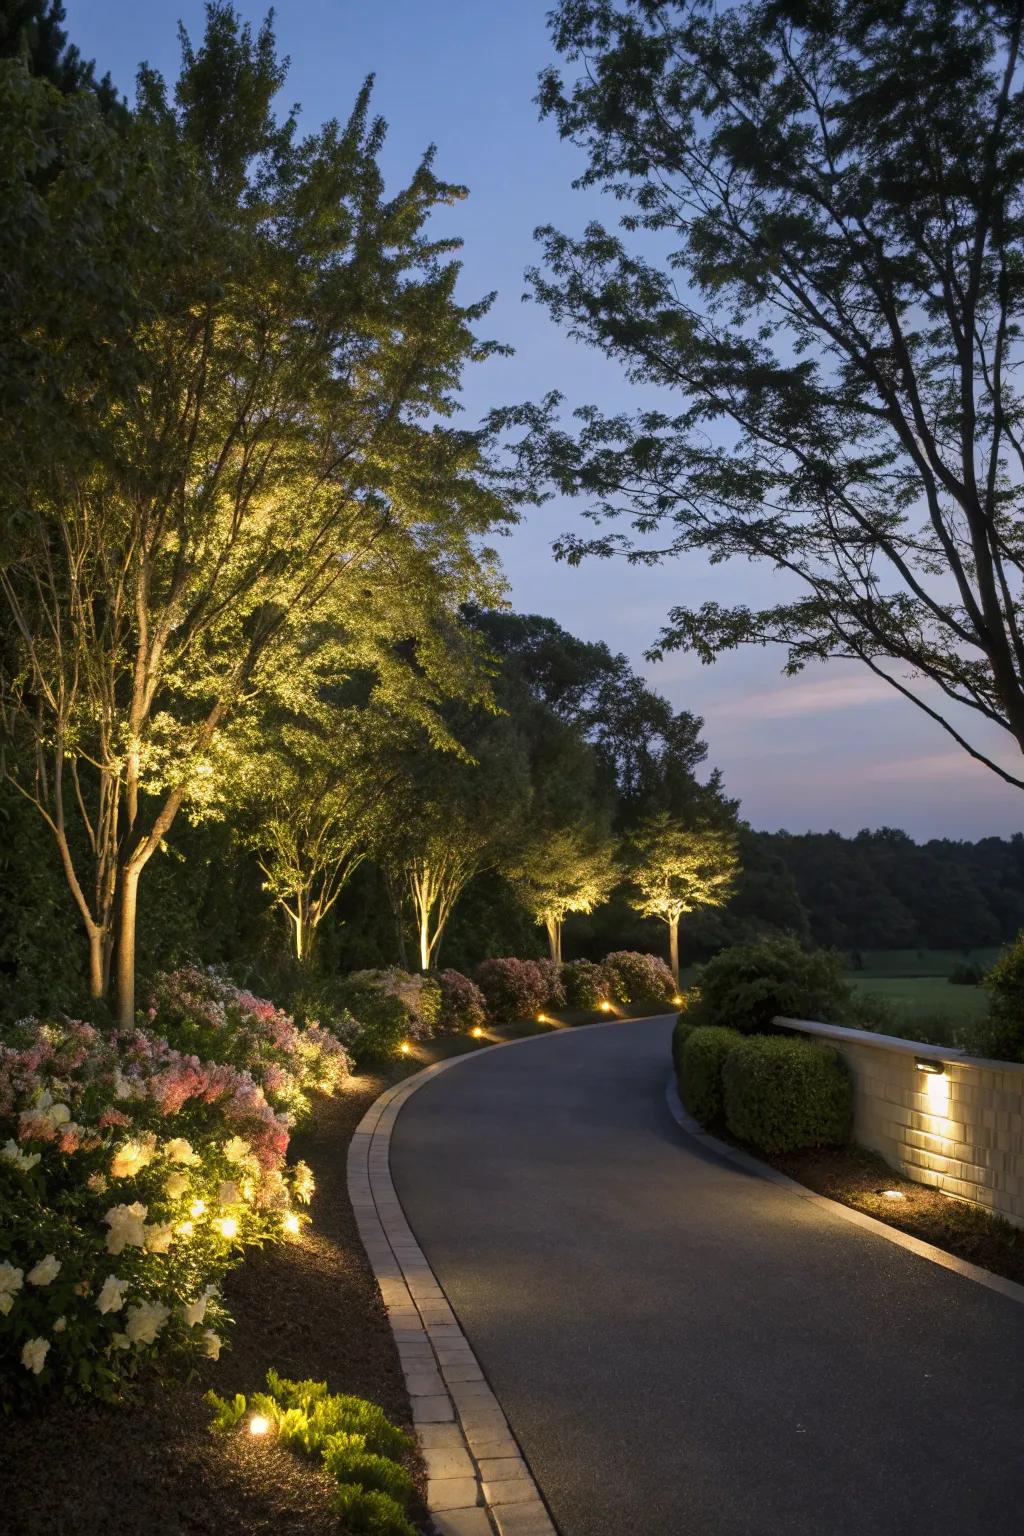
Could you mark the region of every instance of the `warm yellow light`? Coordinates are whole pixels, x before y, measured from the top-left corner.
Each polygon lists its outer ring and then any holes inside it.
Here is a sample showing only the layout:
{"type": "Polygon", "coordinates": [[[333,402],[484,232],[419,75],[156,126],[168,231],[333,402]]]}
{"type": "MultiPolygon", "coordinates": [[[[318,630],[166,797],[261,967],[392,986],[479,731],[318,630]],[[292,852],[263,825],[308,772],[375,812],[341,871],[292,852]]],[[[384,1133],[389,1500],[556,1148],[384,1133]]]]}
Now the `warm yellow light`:
{"type": "Polygon", "coordinates": [[[682,1004],[683,1000],[682,995],[678,994],[673,995],[671,1000],[674,1005],[678,1006],[682,1004]]]}
{"type": "Polygon", "coordinates": [[[894,1201],[900,1201],[906,1198],[905,1194],[901,1191],[893,1189],[886,1189],[881,1192],[883,1198],[894,1201]]]}
{"type": "Polygon", "coordinates": [[[543,1012],[539,1012],[536,1016],[536,1022],[543,1024],[547,1022],[547,1016],[543,1012]]]}
{"type": "Polygon", "coordinates": [[[601,1012],[612,1012],[612,1007],[611,1003],[604,999],[599,1005],[601,1012]]]}
{"type": "Polygon", "coordinates": [[[472,1038],[482,1038],[484,1034],[484,1030],[479,1026],[475,1026],[471,1031],[472,1038]]]}
{"type": "Polygon", "coordinates": [[[236,1237],[238,1232],[238,1224],[236,1218],[228,1216],[219,1219],[216,1224],[222,1236],[227,1239],[232,1239],[236,1237]]]}
{"type": "Polygon", "coordinates": [[[298,1234],[300,1230],[300,1223],[298,1215],[292,1211],[285,1215],[283,1223],[285,1231],[294,1235],[298,1234]]]}
{"type": "Polygon", "coordinates": [[[197,1218],[203,1215],[206,1210],[206,1203],[201,1199],[197,1199],[190,1205],[190,1214],[193,1218],[197,1218]]]}
{"type": "Polygon", "coordinates": [[[400,1052],[404,1055],[409,1055],[411,1052],[411,1046],[408,1041],[403,1041],[400,1046],[400,1052]]]}
{"type": "Polygon", "coordinates": [[[187,1220],[180,1223],[176,1229],[178,1234],[182,1236],[191,1236],[195,1230],[192,1221],[187,1220]]]}
{"type": "Polygon", "coordinates": [[[925,1091],[928,1102],[929,1110],[936,1115],[945,1117],[948,1109],[950,1094],[950,1080],[944,1071],[940,1073],[928,1073],[925,1077],[925,1091]]]}
{"type": "Polygon", "coordinates": [[[259,1436],[267,1434],[270,1427],[270,1420],[264,1416],[259,1414],[254,1414],[249,1421],[249,1430],[252,1435],[259,1436]]]}

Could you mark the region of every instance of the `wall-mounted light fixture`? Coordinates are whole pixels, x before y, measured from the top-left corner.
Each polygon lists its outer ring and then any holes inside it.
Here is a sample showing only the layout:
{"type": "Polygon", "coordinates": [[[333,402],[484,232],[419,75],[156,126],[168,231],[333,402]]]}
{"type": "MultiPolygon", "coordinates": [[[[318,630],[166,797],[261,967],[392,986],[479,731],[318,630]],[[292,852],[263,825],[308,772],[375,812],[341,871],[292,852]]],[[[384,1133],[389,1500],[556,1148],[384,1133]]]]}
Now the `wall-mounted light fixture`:
{"type": "Polygon", "coordinates": [[[938,1076],[945,1075],[946,1067],[944,1063],[926,1058],[916,1058],[915,1064],[917,1069],[925,1073],[938,1076]]]}

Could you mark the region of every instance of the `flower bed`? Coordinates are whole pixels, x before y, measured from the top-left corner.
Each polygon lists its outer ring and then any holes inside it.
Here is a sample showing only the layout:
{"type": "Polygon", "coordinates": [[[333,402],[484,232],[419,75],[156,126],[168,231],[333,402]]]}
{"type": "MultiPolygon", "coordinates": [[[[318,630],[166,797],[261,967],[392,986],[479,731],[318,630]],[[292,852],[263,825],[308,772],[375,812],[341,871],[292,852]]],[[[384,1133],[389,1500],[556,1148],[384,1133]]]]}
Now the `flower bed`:
{"type": "Polygon", "coordinates": [[[313,1021],[300,1028],[292,1017],[269,1001],[238,988],[211,969],[187,966],[157,977],[152,988],[147,1016],[152,1032],[179,1050],[203,1061],[230,1064],[250,1074],[272,1106],[299,1120],[308,1115],[310,1088],[333,1094],[342,1086],[353,1068],[348,1051],[337,1036],[313,1021]]]}
{"type": "Polygon", "coordinates": [[[140,1030],[105,1037],[87,1023],[26,1021],[14,1028],[0,1051],[0,1330],[0,1370],[5,1395],[34,1384],[56,1383],[87,1392],[107,1393],[157,1355],[218,1356],[226,1313],[216,1283],[246,1247],[297,1232],[301,1221],[292,1203],[309,1201],[313,1178],[304,1165],[286,1166],[291,1116],[271,1105],[251,1074],[225,1062],[203,1062],[140,1030]]]}

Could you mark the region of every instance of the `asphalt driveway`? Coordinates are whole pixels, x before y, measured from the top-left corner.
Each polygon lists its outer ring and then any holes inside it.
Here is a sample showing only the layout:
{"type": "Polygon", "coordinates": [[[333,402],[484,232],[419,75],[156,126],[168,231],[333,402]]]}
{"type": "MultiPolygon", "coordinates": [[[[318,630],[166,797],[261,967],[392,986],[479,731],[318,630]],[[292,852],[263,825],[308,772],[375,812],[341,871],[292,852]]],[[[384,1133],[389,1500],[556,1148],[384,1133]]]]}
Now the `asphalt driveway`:
{"type": "Polygon", "coordinates": [[[413,1096],[398,1118],[391,1149],[392,1177],[406,1213],[519,1439],[563,1536],[1019,1536],[1024,1528],[1024,1306],[882,1240],[706,1152],[676,1126],[664,1102],[671,1018],[570,1031],[487,1053],[443,1073],[413,1096]]]}

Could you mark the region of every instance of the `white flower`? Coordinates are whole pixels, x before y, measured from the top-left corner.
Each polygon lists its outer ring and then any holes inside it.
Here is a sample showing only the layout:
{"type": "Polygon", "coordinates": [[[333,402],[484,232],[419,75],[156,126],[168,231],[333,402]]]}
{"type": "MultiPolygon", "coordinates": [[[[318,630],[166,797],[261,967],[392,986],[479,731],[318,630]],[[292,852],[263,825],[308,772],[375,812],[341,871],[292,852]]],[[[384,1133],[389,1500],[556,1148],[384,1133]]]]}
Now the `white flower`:
{"type": "Polygon", "coordinates": [[[48,1117],[52,1125],[57,1126],[68,1123],[71,1119],[71,1115],[69,1107],[63,1103],[56,1103],[51,1105],[48,1111],[48,1117]]]}
{"type": "Polygon", "coordinates": [[[14,1302],[13,1297],[10,1293],[4,1292],[0,1294],[0,1315],[7,1316],[12,1309],[14,1302]]]}
{"type": "Polygon", "coordinates": [[[156,1152],[156,1136],[148,1132],[145,1136],[126,1142],[116,1150],[111,1161],[110,1173],[113,1178],[133,1177],[151,1162],[156,1152]]]}
{"type": "Polygon", "coordinates": [[[245,1139],[236,1135],[227,1142],[224,1147],[224,1154],[227,1160],[232,1163],[241,1163],[249,1154],[249,1145],[245,1139]]]}
{"type": "Polygon", "coordinates": [[[66,1330],[67,1324],[66,1316],[61,1315],[53,1322],[53,1329],[54,1333],[60,1333],[66,1330]]]}
{"type": "Polygon", "coordinates": [[[113,1346],[121,1350],[128,1350],[131,1346],[131,1341],[126,1333],[120,1332],[113,1335],[111,1341],[113,1346]]]}
{"type": "Polygon", "coordinates": [[[172,1139],[165,1143],[163,1151],[166,1158],[171,1161],[191,1165],[199,1164],[200,1158],[193,1150],[190,1143],[187,1139],[178,1137],[172,1139]]]}
{"type": "Polygon", "coordinates": [[[222,1345],[222,1339],[213,1331],[208,1329],[204,1331],[203,1338],[205,1354],[214,1360],[218,1360],[222,1345]]]}
{"type": "Polygon", "coordinates": [[[96,1306],[101,1313],[115,1312],[121,1310],[124,1304],[124,1295],[128,1282],[113,1275],[107,1275],[96,1301],[96,1306]]]}
{"type": "Polygon", "coordinates": [[[21,1289],[23,1284],[23,1270],[15,1267],[8,1261],[2,1261],[0,1265],[0,1296],[9,1295],[21,1289]]]}
{"type": "Polygon", "coordinates": [[[127,1246],[143,1247],[145,1243],[145,1221],[148,1211],[146,1206],[138,1202],[128,1205],[123,1204],[112,1207],[105,1215],[104,1220],[111,1229],[107,1236],[106,1245],[109,1252],[114,1255],[118,1254],[127,1246]]]}
{"type": "Polygon", "coordinates": [[[148,1251],[154,1253],[166,1253],[170,1248],[174,1231],[173,1223],[148,1225],[145,1229],[145,1246],[148,1251]]]}
{"type": "Polygon", "coordinates": [[[41,1260],[27,1273],[27,1283],[38,1286],[48,1286],[56,1277],[62,1267],[61,1262],[51,1253],[41,1260]]]}
{"type": "Polygon", "coordinates": [[[43,1368],[50,1345],[49,1341],[40,1337],[37,1337],[26,1342],[21,1353],[21,1361],[24,1367],[38,1375],[43,1368]]]}
{"type": "Polygon", "coordinates": [[[118,1100],[123,1100],[129,1097],[132,1092],[131,1084],[127,1081],[119,1069],[115,1070],[113,1085],[115,1096],[118,1100]]]}
{"type": "Polygon", "coordinates": [[[182,1306],[182,1314],[187,1325],[191,1327],[200,1325],[204,1322],[208,1305],[211,1299],[218,1294],[217,1289],[214,1285],[208,1285],[195,1301],[182,1306]]]}
{"type": "Polygon", "coordinates": [[[222,1181],[219,1186],[219,1199],[222,1204],[227,1205],[240,1203],[241,1197],[238,1185],[235,1181],[222,1181]]]}
{"type": "Polygon", "coordinates": [[[186,1193],[189,1187],[189,1179],[184,1173],[175,1171],[168,1176],[165,1187],[167,1196],[171,1199],[178,1199],[186,1193]]]}
{"type": "Polygon", "coordinates": [[[153,1342],[169,1316],[169,1308],[158,1302],[141,1302],[129,1308],[126,1317],[126,1335],[130,1342],[144,1344],[153,1342]]]}
{"type": "Polygon", "coordinates": [[[41,1154],[24,1152],[13,1139],[9,1139],[0,1152],[1,1156],[23,1172],[27,1172],[39,1163],[41,1154]]]}

